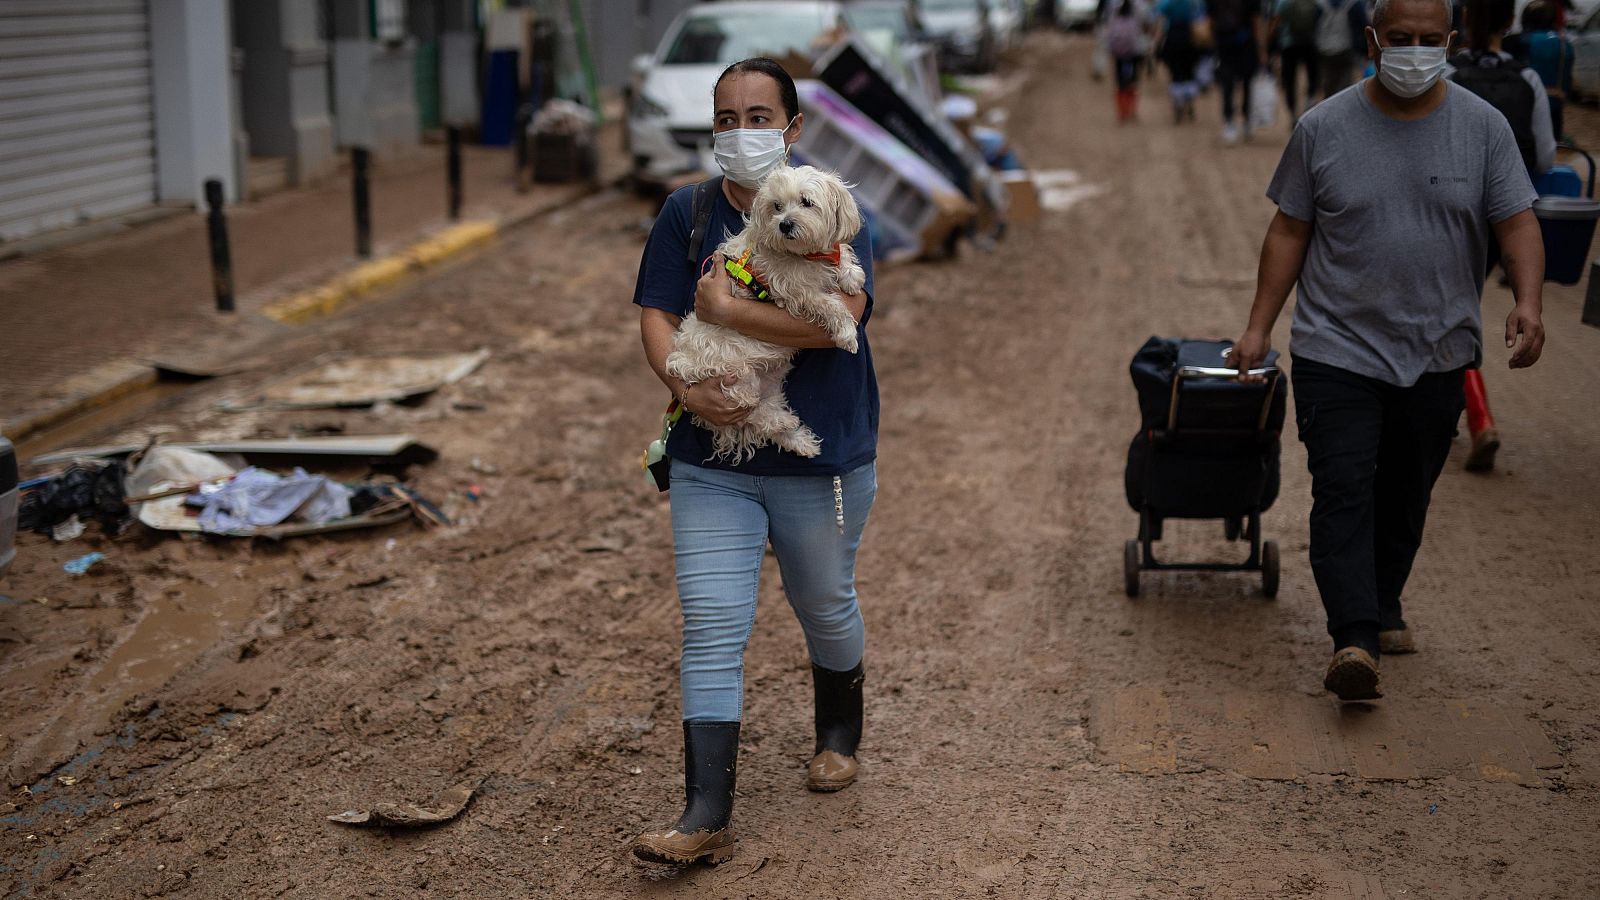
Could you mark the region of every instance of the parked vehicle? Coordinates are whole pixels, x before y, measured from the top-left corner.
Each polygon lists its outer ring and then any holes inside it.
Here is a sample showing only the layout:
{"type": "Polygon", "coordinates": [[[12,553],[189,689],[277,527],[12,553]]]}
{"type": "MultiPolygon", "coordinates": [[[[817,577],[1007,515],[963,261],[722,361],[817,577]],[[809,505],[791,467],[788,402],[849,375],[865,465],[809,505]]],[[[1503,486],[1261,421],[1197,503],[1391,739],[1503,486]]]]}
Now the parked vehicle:
{"type": "Polygon", "coordinates": [[[921,0],[921,11],[930,39],[937,43],[940,70],[956,72],[985,72],[993,69],[998,55],[992,23],[987,11],[987,0],[921,0]]]}
{"type": "Polygon", "coordinates": [[[987,11],[996,48],[999,52],[1007,52],[1020,46],[1025,22],[1025,11],[1021,0],[985,0],[987,11]]]}
{"type": "Polygon", "coordinates": [[[901,45],[919,42],[925,39],[925,32],[914,0],[849,0],[844,7],[844,15],[847,25],[854,31],[869,36],[874,33],[887,32],[895,44],[901,45]]]}
{"type": "Polygon", "coordinates": [[[702,3],[685,10],[668,28],[655,53],[634,60],[635,79],[629,90],[627,120],[628,147],[633,158],[635,179],[642,183],[665,183],[677,175],[707,167],[710,158],[712,93],[717,76],[731,63],[753,56],[781,57],[809,53],[816,42],[842,25],[842,4],[831,0],[731,0],[727,2],[702,3]]]}
{"type": "Polygon", "coordinates": [[[1097,0],[1057,0],[1055,11],[1055,19],[1057,26],[1065,29],[1088,30],[1093,28],[1098,7],[1097,0]]]}
{"type": "Polygon", "coordinates": [[[15,537],[17,525],[19,501],[19,470],[15,450],[10,441],[0,435],[0,574],[4,573],[14,559],[15,553],[15,537]]]}

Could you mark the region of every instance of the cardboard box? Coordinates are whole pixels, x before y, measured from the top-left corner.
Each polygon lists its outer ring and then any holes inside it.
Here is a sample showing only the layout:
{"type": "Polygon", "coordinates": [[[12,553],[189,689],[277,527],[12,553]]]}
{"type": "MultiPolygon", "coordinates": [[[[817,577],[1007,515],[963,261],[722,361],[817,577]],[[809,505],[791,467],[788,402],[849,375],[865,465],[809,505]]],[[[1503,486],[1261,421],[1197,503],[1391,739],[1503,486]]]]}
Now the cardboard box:
{"type": "Polygon", "coordinates": [[[1008,212],[1007,221],[1009,225],[1027,227],[1037,224],[1042,214],[1037,187],[1028,171],[1008,171],[1000,174],[1001,180],[1005,187],[1008,199],[1008,212]]]}

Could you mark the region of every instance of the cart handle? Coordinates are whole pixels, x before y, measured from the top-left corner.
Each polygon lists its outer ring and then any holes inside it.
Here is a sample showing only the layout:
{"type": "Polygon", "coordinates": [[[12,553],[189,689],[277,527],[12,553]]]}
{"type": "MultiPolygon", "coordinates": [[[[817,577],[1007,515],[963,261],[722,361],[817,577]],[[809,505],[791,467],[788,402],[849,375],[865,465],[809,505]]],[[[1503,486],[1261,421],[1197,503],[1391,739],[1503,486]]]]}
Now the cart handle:
{"type": "Polygon", "coordinates": [[[1563,150],[1583,156],[1587,163],[1589,174],[1586,195],[1588,199],[1594,199],[1595,193],[1596,169],[1596,161],[1588,152],[1570,143],[1562,142],[1557,145],[1559,150],[1563,150]]]}
{"type": "Polygon", "coordinates": [[[1242,375],[1255,376],[1277,375],[1280,370],[1276,367],[1268,367],[1252,369],[1242,374],[1238,369],[1218,367],[1184,366],[1179,368],[1177,373],[1180,378],[1238,378],[1242,375]]]}
{"type": "MultiPolygon", "coordinates": [[[[1173,380],[1168,412],[1167,431],[1176,431],[1179,404],[1180,386],[1185,379],[1199,378],[1214,379],[1235,379],[1242,376],[1238,369],[1215,367],[1181,366],[1173,380]]],[[[1264,399],[1258,421],[1258,430],[1264,430],[1270,413],[1271,406],[1279,384],[1281,374],[1278,368],[1270,366],[1251,370],[1243,374],[1249,376],[1267,376],[1268,391],[1264,399]]]]}

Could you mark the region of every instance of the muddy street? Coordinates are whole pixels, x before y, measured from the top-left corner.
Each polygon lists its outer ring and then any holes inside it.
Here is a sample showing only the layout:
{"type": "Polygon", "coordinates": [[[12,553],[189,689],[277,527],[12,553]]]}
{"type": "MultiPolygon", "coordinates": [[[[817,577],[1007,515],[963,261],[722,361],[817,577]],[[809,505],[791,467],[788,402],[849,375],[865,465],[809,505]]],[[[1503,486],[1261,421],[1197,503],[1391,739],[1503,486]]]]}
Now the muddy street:
{"type": "MultiPolygon", "coordinates": [[[[512,232],[477,257],[282,341],[274,370],[339,350],[491,350],[481,370],[419,404],[370,410],[227,413],[215,404],[271,376],[257,371],[196,386],[85,444],[174,432],[190,438],[408,431],[441,451],[410,475],[457,523],[271,542],[86,537],[60,546],[32,534],[0,586],[0,751],[12,788],[0,806],[0,888],[27,897],[1056,897],[1594,897],[1600,886],[1600,473],[1597,462],[1600,331],[1578,323],[1582,287],[1546,289],[1547,352],[1536,368],[1510,373],[1492,337],[1484,373],[1506,444],[1493,475],[1464,474],[1460,439],[1440,483],[1406,604],[1423,651],[1384,659],[1385,701],[1342,707],[1320,687],[1329,647],[1306,555],[1309,487],[1302,447],[1285,434],[1282,493],[1262,527],[1284,549],[1279,599],[1266,601],[1251,574],[1146,574],[1140,599],[1123,596],[1122,553],[1138,522],[1123,498],[1124,454],[1139,421],[1127,361],[1150,334],[1233,338],[1243,325],[1271,203],[1262,195],[1288,133],[1284,124],[1240,147],[1223,147],[1215,95],[1202,97],[1199,122],[1173,126],[1158,85],[1146,88],[1139,125],[1116,126],[1110,86],[1090,80],[1085,40],[1040,33],[1002,81],[1010,133],[1030,168],[1075,172],[1077,202],[985,252],[879,270],[871,334],[882,395],[879,492],[859,560],[869,679],[861,780],[837,795],[802,788],[811,748],[811,679],[802,635],[769,564],[748,657],[733,861],[676,872],[634,862],[627,842],[681,809],[677,610],[667,501],[644,483],[637,464],[667,397],[643,361],[631,293],[651,206],[611,191],[512,232]],[[455,821],[422,831],[349,829],[325,817],[387,801],[425,804],[464,781],[479,789],[455,821]],[[108,562],[76,579],[61,564],[92,549],[108,562]]],[[[1221,557],[1239,553],[1213,521],[1168,524],[1171,553],[1221,557]]],[[[1483,309],[1491,336],[1512,305],[1509,292],[1491,285],[1483,309]]]]}

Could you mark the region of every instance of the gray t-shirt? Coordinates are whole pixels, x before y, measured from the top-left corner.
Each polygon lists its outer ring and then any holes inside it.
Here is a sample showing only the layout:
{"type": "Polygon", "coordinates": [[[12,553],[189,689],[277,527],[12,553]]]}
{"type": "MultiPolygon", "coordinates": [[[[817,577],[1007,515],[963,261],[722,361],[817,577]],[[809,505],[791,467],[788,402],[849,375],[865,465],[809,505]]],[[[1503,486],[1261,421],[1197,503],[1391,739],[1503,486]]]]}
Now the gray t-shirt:
{"type": "Polygon", "coordinates": [[[1472,93],[1450,82],[1441,106],[1422,120],[1402,121],[1387,117],[1370,103],[1362,81],[1309,110],[1294,131],[1267,192],[1285,215],[1313,223],[1312,237],[1300,276],[1291,332],[1290,353],[1400,386],[1412,386],[1424,372],[1448,371],[1481,362],[1480,304],[1492,225],[1531,207],[1536,197],[1505,116],[1472,93]]]}

